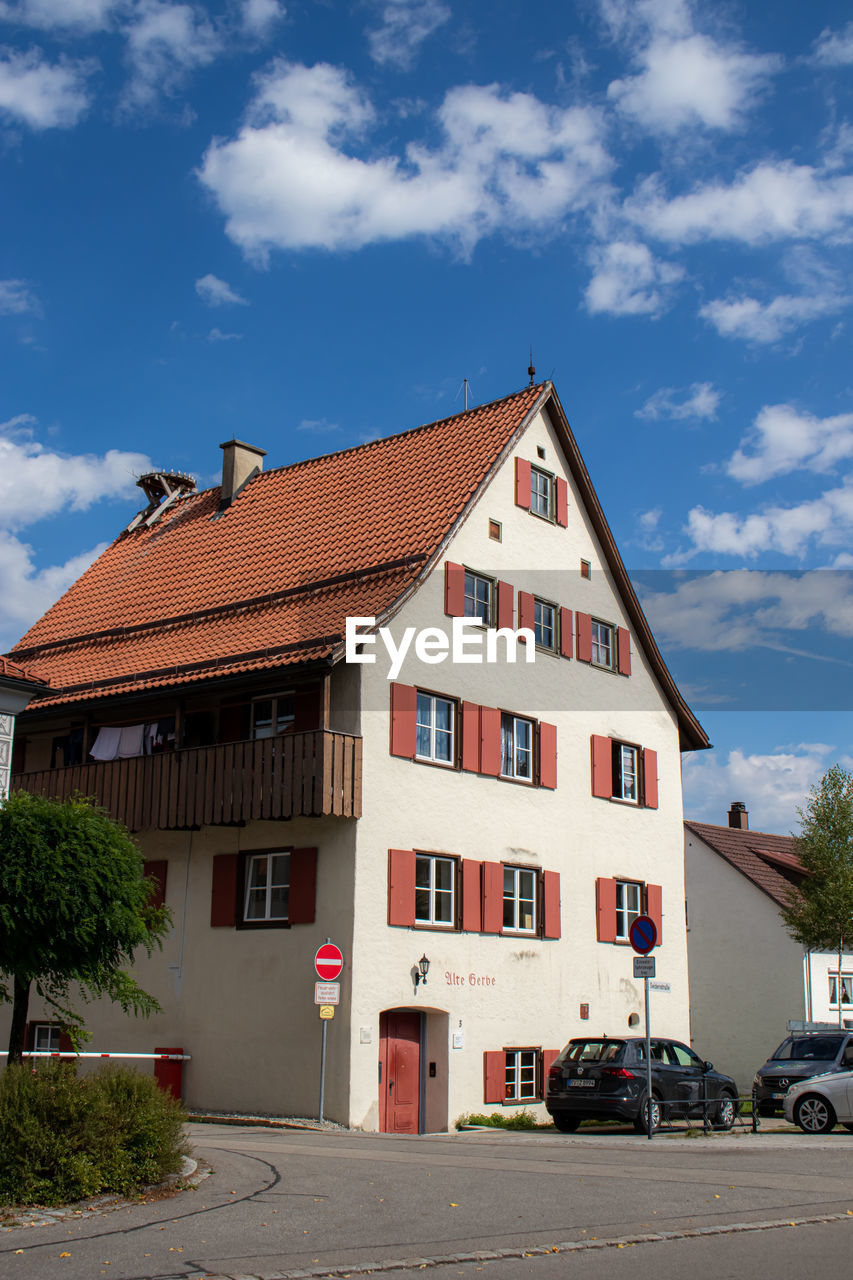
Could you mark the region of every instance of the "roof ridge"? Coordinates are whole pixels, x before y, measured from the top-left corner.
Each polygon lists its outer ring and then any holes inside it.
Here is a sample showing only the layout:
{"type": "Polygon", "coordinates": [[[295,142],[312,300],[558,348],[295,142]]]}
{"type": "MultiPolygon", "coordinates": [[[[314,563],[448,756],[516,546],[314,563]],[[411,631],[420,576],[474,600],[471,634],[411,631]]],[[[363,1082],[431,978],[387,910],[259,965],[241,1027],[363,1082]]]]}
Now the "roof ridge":
{"type": "Polygon", "coordinates": [[[738,836],[761,837],[767,837],[773,839],[794,840],[798,838],[793,835],[786,835],[748,828],[734,828],[727,825],[709,823],[694,819],[684,819],[684,824],[693,827],[704,827],[723,832],[730,833],[738,836]]]}

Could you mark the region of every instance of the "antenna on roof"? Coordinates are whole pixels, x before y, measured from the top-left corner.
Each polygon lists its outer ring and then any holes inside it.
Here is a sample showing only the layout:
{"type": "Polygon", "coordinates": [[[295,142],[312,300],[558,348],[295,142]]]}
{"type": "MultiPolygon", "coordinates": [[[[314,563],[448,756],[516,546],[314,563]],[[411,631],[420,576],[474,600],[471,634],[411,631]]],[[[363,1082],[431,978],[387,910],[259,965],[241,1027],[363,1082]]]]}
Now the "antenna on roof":
{"type": "Polygon", "coordinates": [[[531,387],[534,383],[534,379],[536,372],[535,366],[533,365],[532,346],[531,344],[530,351],[530,362],[527,370],[529,378],[529,384],[531,387]]]}
{"type": "Polygon", "coordinates": [[[455,397],[457,400],[461,390],[463,394],[464,410],[467,410],[469,406],[469,393],[471,389],[469,380],[466,376],[457,392],[455,397]]]}

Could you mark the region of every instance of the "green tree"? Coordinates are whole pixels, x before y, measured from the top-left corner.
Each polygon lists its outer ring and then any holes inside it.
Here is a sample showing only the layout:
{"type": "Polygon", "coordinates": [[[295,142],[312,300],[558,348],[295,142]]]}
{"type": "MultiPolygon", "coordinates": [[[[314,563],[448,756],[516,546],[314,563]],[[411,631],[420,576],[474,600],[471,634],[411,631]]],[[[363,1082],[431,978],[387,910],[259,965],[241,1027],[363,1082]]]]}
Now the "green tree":
{"type": "Polygon", "coordinates": [[[134,951],[141,946],[150,954],[168,931],[172,919],[167,909],[150,905],[154,882],[143,877],[143,857],[127,831],[89,800],[78,797],[62,802],[20,791],[0,800],[0,1002],[12,1002],[12,1021],[7,1062],[21,1061],[30,994],[33,986],[77,1044],[87,1038],[82,1017],[70,1007],[70,987],[74,983],[85,1001],[105,996],[118,1003],[126,1013],[147,1016],[161,1007],[123,968],[132,964],[134,951]]]}
{"type": "Polygon", "coordinates": [[[839,976],[839,1025],[842,1020],[840,978],[844,945],[853,942],[853,776],[839,765],[833,765],[816,787],[812,787],[805,808],[800,810],[801,831],[796,840],[796,852],[808,874],[783,914],[788,930],[795,939],[809,949],[837,952],[839,976]]]}

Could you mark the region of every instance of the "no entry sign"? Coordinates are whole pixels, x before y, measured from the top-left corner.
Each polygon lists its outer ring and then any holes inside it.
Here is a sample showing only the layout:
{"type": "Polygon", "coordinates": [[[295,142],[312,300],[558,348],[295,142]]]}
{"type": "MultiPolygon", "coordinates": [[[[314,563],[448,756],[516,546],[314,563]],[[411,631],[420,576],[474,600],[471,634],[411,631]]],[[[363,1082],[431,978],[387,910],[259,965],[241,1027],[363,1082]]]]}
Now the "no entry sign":
{"type": "Polygon", "coordinates": [[[331,982],[338,978],[342,970],[344,961],[342,952],[335,944],[327,942],[319,947],[315,955],[314,961],[316,973],[321,980],[331,982]]]}

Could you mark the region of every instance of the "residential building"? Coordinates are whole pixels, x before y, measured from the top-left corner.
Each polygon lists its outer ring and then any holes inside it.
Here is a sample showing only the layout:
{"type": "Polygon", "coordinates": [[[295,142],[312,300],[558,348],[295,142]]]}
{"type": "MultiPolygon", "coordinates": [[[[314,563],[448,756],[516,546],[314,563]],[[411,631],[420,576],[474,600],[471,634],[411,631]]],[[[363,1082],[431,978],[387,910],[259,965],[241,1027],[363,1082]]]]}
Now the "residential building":
{"type": "Polygon", "coordinates": [[[735,1077],[742,1091],[750,1091],[754,1074],[787,1035],[788,1022],[829,1023],[853,1026],[853,953],[843,954],[839,981],[838,954],[806,950],[789,935],[780,912],[804,877],[794,838],[750,830],[745,803],[736,801],[730,808],[726,827],[685,820],[685,875],[688,933],[691,1036],[698,1050],[735,1077]]]}
{"type": "Polygon", "coordinates": [[[325,1114],[349,1125],[395,1131],[442,1131],[461,1113],[503,1105],[540,1107],[548,1062],[572,1034],[630,1032],[642,1017],[643,983],[634,979],[628,929],[640,911],[656,918],[658,973],[667,980],[653,998],[654,1031],[686,1039],[689,1030],[679,751],[707,748],[707,736],[674,685],[633,589],[554,387],[546,382],[442,421],[296,465],[263,471],[263,450],[233,439],[223,445],[223,484],[199,493],[185,475],[161,472],[140,479],[149,504],[12,652],[50,685],[20,720],[15,785],[55,795],[91,793],[135,833],[175,921],[163,953],[139,965],[139,978],[164,1007],[146,1028],[101,1005],[86,1010],[94,1048],[113,1051],[154,1044],[186,1049],[185,1096],[190,1106],[307,1115],[317,1114],[321,1037],[312,958],[328,937],[345,953],[339,1001],[327,1026],[325,1114]],[[454,630],[466,636],[466,653],[448,656],[454,630]],[[409,638],[405,655],[393,666],[387,651],[409,638]],[[528,632],[516,648],[503,632],[528,632]]]}

